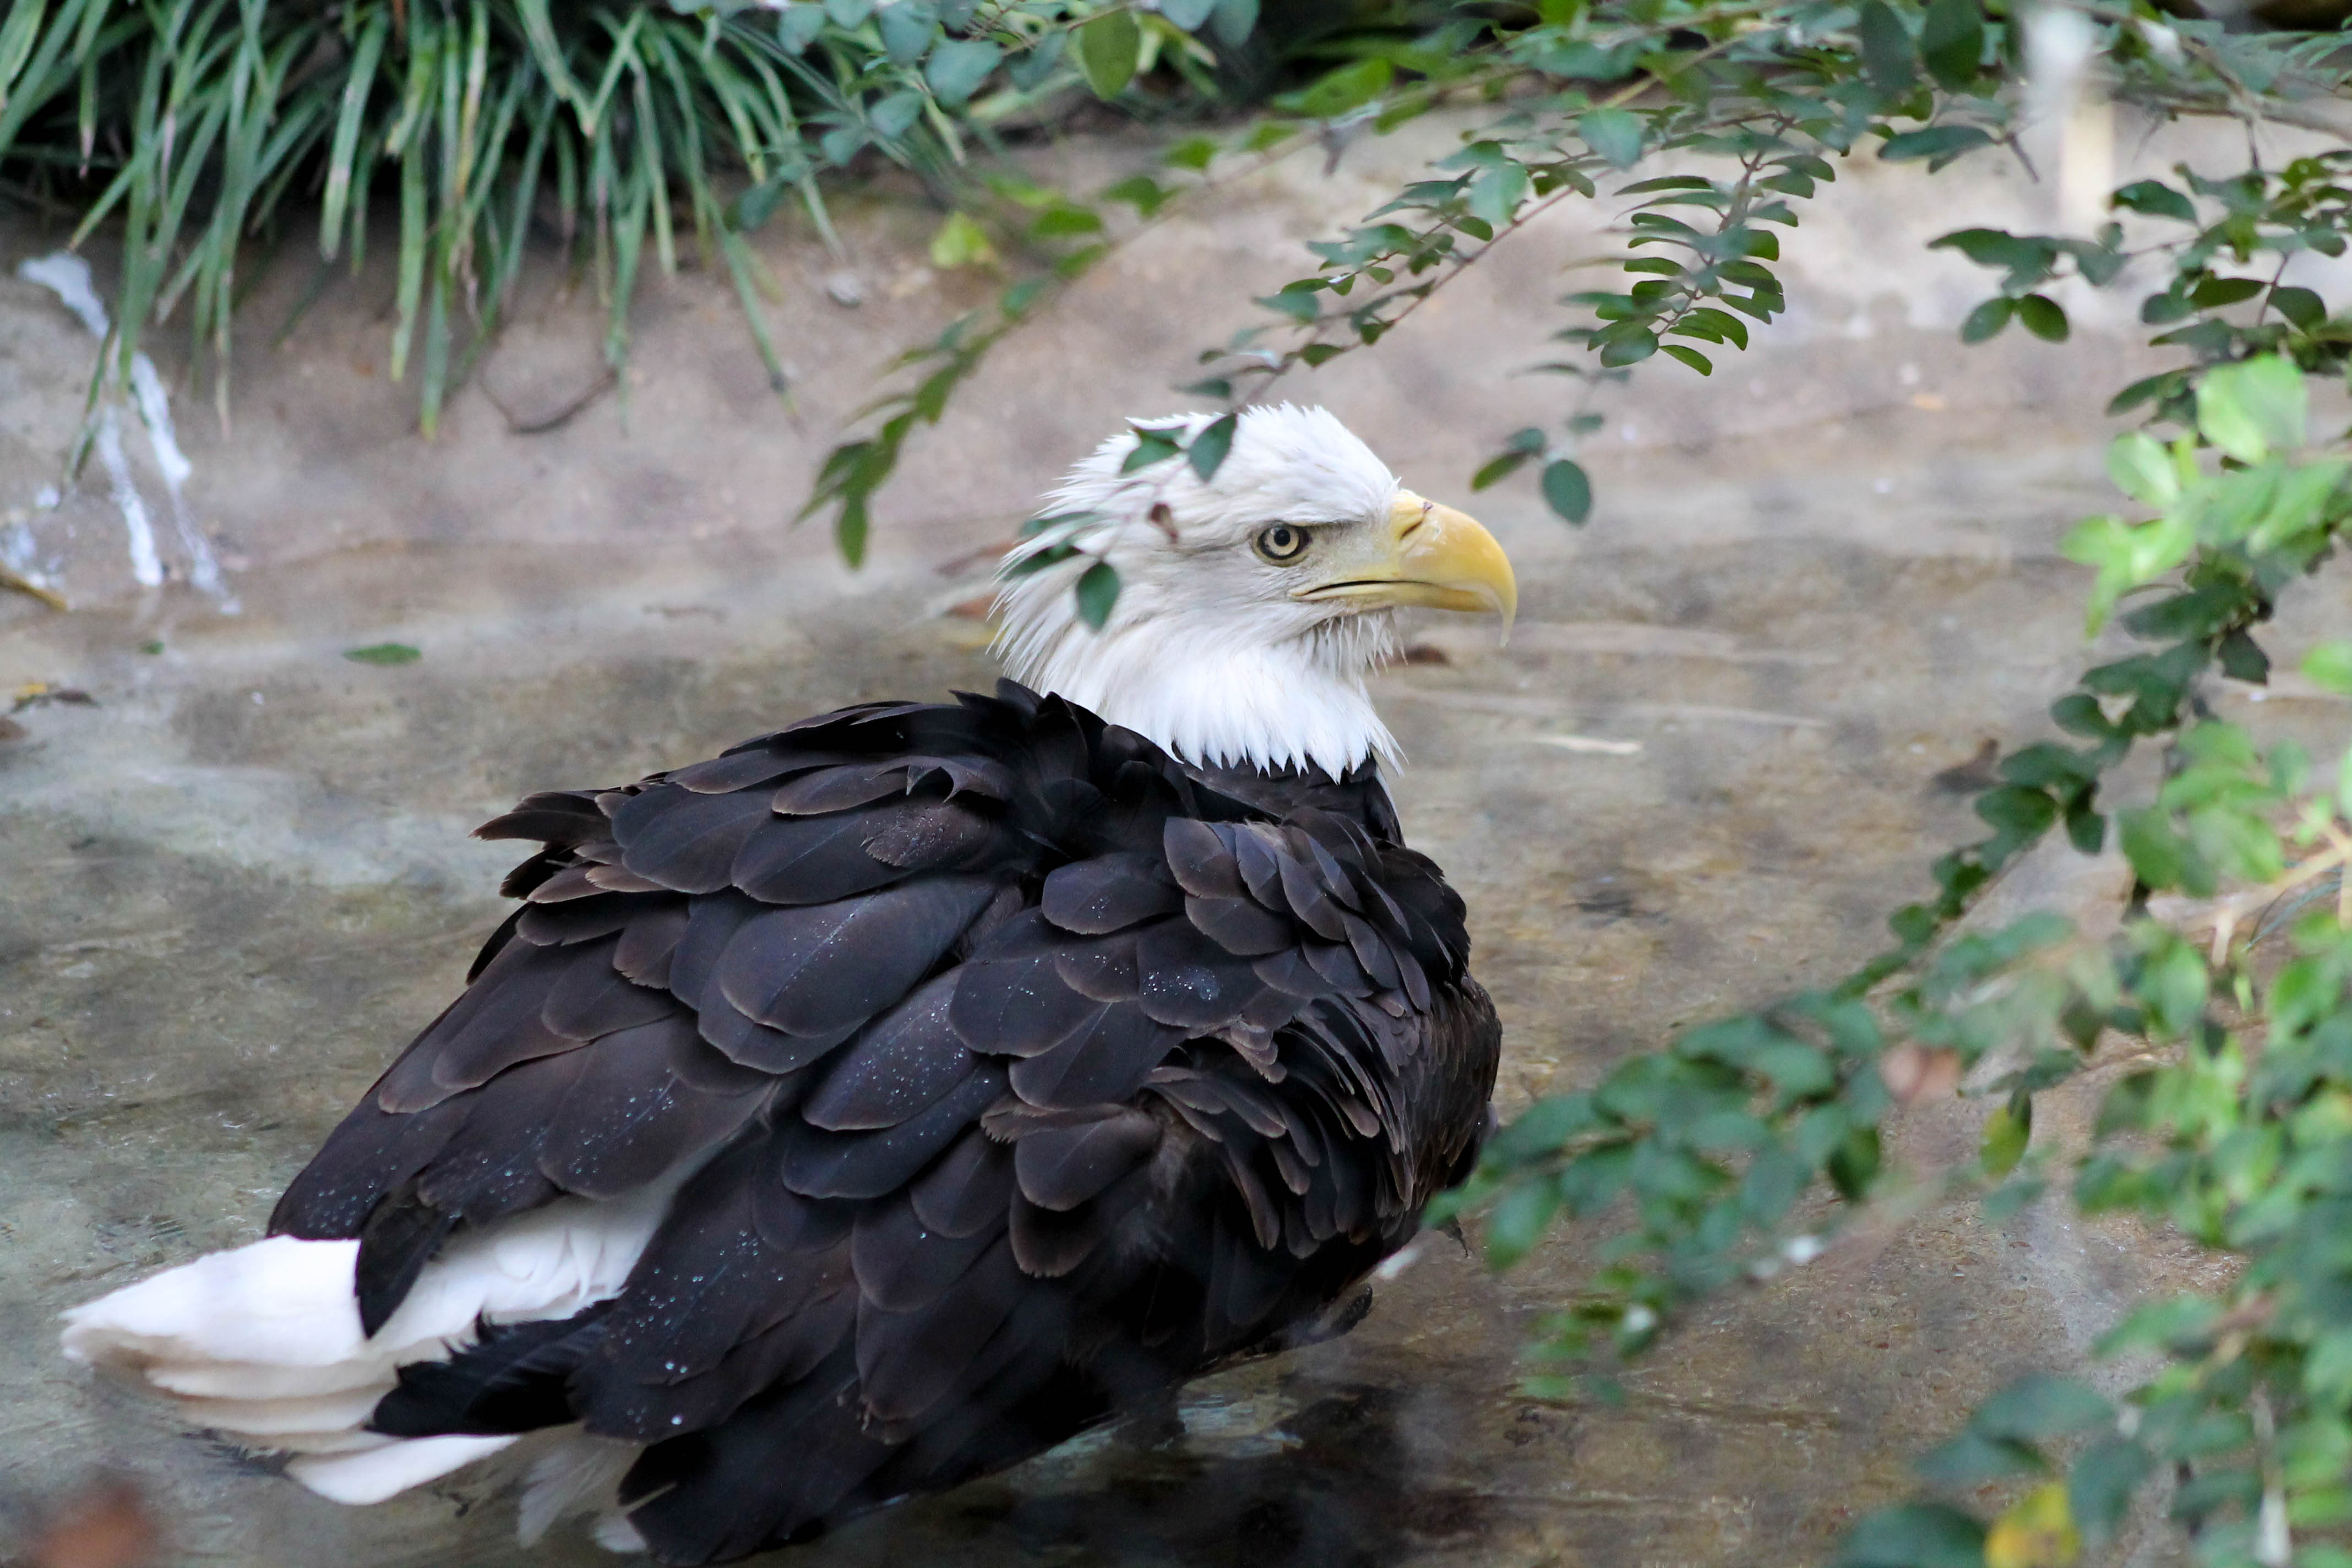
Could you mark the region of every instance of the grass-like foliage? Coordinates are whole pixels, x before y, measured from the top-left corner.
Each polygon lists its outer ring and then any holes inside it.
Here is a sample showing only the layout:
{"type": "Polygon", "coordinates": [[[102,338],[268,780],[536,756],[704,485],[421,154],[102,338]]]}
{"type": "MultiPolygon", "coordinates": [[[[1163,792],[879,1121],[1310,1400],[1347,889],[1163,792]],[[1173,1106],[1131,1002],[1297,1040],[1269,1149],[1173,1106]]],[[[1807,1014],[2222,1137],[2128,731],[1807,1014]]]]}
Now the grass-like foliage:
{"type": "MultiPolygon", "coordinates": [[[[980,9],[978,0],[839,0],[785,8],[587,0],[15,0],[0,22],[0,173],[18,195],[81,212],[76,245],[109,223],[121,247],[110,365],[126,374],[142,330],[182,313],[198,348],[211,354],[224,418],[231,325],[254,246],[315,226],[321,256],[362,263],[374,195],[396,189],[398,279],[391,370],[397,379],[420,361],[422,423],[431,432],[448,389],[495,330],[536,232],[587,261],[610,310],[605,352],[616,369],[626,353],[628,308],[647,254],[669,271],[686,245],[730,271],[759,352],[780,392],[784,375],[755,299],[766,281],[743,235],[794,200],[831,240],[818,176],[877,156],[905,167],[941,192],[959,186],[971,145],[998,121],[1077,79],[1066,40],[1089,5],[1020,0],[980,9]]],[[[1111,61],[1095,59],[1089,79],[1116,91],[1111,61]]]]}

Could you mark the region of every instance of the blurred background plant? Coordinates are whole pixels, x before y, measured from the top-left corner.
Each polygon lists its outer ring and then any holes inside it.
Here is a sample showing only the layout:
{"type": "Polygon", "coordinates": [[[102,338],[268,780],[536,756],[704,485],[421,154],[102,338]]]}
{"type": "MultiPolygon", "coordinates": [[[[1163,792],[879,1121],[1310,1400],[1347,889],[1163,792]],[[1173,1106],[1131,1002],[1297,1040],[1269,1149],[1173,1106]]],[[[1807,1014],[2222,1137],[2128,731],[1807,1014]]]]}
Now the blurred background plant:
{"type": "MultiPolygon", "coordinates": [[[[1052,310],[1055,291],[1198,187],[1309,142],[1329,156],[1444,103],[1465,115],[1461,146],[1257,303],[1259,321],[1204,352],[1190,396],[1234,405],[1382,338],[1454,278],[1563,201],[1612,203],[1616,285],[1567,294],[1552,335],[1565,405],[1497,440],[1474,487],[1532,478],[1552,512],[1580,524],[1593,500],[1578,452],[1627,375],[1706,374],[1782,315],[1780,248],[1841,160],[1865,149],[1929,177],[1964,159],[2019,159],[2053,192],[2052,233],[1964,229],[1937,240],[1990,272],[1960,336],[2068,338],[2065,290],[2129,288],[2170,368],[2116,392],[2110,472],[2126,505],[2078,525],[2065,549],[2091,571],[2087,628],[2116,621],[2145,647],[2092,668],[2050,707],[2054,733],[1996,758],[1976,805],[1990,835],[1936,861],[1932,895],[1894,914],[1890,949],[1838,984],[1696,1027],[1517,1117],[1446,1209],[1479,1218],[1487,1258],[1508,1268],[1566,1219],[1608,1233],[1535,1347],[1538,1384],[1599,1391],[1712,1294],[1772,1277],[1962,1190],[2000,1216],[2062,1188],[2084,1212],[2135,1209],[2229,1263],[2227,1288],[2136,1310],[2107,1337],[2122,1397],[2045,1375],[2004,1389],[1922,1465],[1923,1496],[1865,1519],[1841,1549],[1849,1565],[2063,1565],[2105,1550],[2139,1497],[2158,1498],[2205,1563],[2352,1565],[2352,775],[2210,716],[2212,682],[2270,680],[2267,627],[2282,597],[2334,559],[2352,515],[2344,433],[2320,423],[2352,355],[2352,320],[2323,265],[2352,243],[2352,151],[2242,161],[2114,185],[2114,109],[2352,131],[2340,6],[2292,0],[2221,14],[2140,0],[1546,0],[1351,4],[1342,0],[793,0],[782,5],[459,1],[18,0],[0,25],[0,177],[121,245],[101,387],[129,376],[142,331],[183,311],[227,413],[226,353],[247,247],[315,231],[322,258],[359,259],[377,193],[398,209],[394,366],[416,372],[425,429],[496,328],[527,247],[555,243],[609,302],[605,355],[618,368],[644,256],[726,266],[777,389],[784,376],[755,300],[775,288],[741,237],[791,203],[824,235],[827,185],[902,167],[939,205],[933,264],[995,269],[998,297],[901,357],[900,373],[829,455],[810,500],[854,562],[895,467],[994,343],[1052,310]],[[2096,940],[2046,911],[1991,930],[1962,921],[2000,875],[2059,834],[2071,853],[2121,852],[2134,880],[2119,932],[2096,940]],[[1047,188],[1023,171],[1019,144],[1110,114],[1170,126],[1157,168],[1090,193],[1047,188]],[[1990,1108],[1966,1168],[1906,1172],[1884,1156],[1886,1118],[1964,1085],[1990,1108]],[[2128,1063],[2084,1149],[2033,1139],[2035,1098],[2088,1068],[2128,1063]],[[2153,749],[2161,778],[2135,796],[2116,770],[2153,749]]],[[[2310,651],[2297,679],[2352,693],[2352,640],[2310,651]]],[[[1097,617],[1117,583],[1090,573],[1097,617]]]]}

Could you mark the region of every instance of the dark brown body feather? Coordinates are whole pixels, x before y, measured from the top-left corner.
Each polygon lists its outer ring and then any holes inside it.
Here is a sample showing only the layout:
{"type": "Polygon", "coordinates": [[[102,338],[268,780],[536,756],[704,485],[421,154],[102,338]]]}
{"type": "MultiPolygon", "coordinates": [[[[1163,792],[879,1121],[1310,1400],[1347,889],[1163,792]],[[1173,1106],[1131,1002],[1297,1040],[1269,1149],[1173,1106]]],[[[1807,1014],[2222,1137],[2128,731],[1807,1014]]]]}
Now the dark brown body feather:
{"type": "Polygon", "coordinates": [[[373,1421],[393,1435],[514,1432],[565,1423],[648,1446],[621,1491],[657,1558],[717,1563],[812,1534],[862,1510],[1006,1466],[1320,1315],[1414,1232],[1428,1197],[1465,1173],[1485,1129],[1500,1037],[1490,1002],[1468,973],[1462,905],[1428,859],[1402,847],[1387,795],[1369,766],[1346,779],[1197,770],[1082,710],[1006,682],[994,698],[844,710],[620,791],[534,795],[481,833],[545,844],[506,884],[525,904],[487,944],[466,992],[393,1066],[280,1200],[272,1232],[359,1240],[362,1321],[373,1332],[446,1237],[568,1195],[604,1199],[684,1180],[622,1294],[565,1321],[494,1326],[455,1361],[408,1368],[373,1421]]]}

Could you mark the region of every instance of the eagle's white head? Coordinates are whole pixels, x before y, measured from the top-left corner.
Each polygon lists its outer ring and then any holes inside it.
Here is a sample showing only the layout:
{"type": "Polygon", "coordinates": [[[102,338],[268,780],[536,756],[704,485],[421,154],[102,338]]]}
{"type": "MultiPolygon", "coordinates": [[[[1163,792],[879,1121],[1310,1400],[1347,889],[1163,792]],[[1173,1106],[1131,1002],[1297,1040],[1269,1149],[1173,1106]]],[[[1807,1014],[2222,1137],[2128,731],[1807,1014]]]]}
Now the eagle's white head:
{"type": "Polygon", "coordinates": [[[1076,519],[1026,541],[1004,559],[997,647],[1009,673],[1038,691],[1057,693],[1196,763],[1282,769],[1318,766],[1335,776],[1377,754],[1392,760],[1396,749],[1365,691],[1366,676],[1396,649],[1395,610],[1408,605],[1498,614],[1507,627],[1517,600],[1512,569],[1496,540],[1470,517],[1402,489],[1396,477],[1328,410],[1281,405],[1244,410],[1227,454],[1206,482],[1182,456],[1126,468],[1144,428],[1189,443],[1218,417],[1201,413],[1134,422],[1078,464],[1047,500],[1046,512],[1076,519]],[[1081,617],[1075,587],[1097,561],[1115,568],[1121,590],[1099,631],[1081,617]]]}

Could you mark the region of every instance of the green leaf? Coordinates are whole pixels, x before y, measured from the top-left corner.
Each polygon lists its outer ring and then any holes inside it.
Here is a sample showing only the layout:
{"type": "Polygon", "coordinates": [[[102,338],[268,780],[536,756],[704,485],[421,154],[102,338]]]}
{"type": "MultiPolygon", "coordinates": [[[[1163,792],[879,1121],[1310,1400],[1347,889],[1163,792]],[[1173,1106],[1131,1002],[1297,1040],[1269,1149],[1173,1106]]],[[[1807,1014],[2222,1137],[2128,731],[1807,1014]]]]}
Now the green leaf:
{"type": "Polygon", "coordinates": [[[397,667],[415,662],[422,658],[421,650],[415,647],[394,642],[386,642],[345,650],[342,657],[351,661],[380,667],[397,667]]]}
{"type": "Polygon", "coordinates": [[[954,108],[968,101],[1004,57],[1002,46],[985,39],[949,39],[933,49],[925,66],[925,79],[933,94],[943,106],[954,108]]]}
{"type": "Polygon", "coordinates": [[[0,25],[0,105],[4,105],[16,77],[24,69],[39,36],[47,7],[44,0],[18,0],[11,8],[5,23],[0,25]]]}
{"type": "Polygon", "coordinates": [[[2032,334],[2045,341],[2054,342],[2065,341],[2069,334],[2069,323],[2063,310],[2056,302],[2039,293],[2029,293],[2016,301],[2016,319],[2032,334]]]}
{"type": "Polygon", "coordinates": [[[1879,1131],[1875,1126],[1854,1127],[1830,1155],[1825,1167],[1832,1184],[1842,1196],[1854,1202],[1866,1194],[1879,1170],[1882,1157],[1879,1131]]]}
{"type": "Polygon", "coordinates": [[[1137,72],[1142,43],[1141,29],[1133,13],[1119,9],[1099,15],[1076,29],[1076,42],[1081,70],[1089,87],[1100,100],[1112,100],[1124,91],[1137,72]]]}
{"type": "Polygon", "coordinates": [[[2301,672],[2314,683],[2334,692],[2352,697],[2352,640],[2338,640],[2316,646],[2307,653],[2301,664],[2301,672]]]}
{"type": "Polygon", "coordinates": [[[2120,847],[2138,880],[2150,889],[2159,890],[2183,886],[2190,877],[2189,848],[2175,833],[2166,814],[2155,807],[2138,807],[2116,813],[2120,847]]]}
{"type": "Polygon", "coordinates": [[[1512,1188],[1491,1212],[1486,1224],[1485,1238],[1488,1260],[1493,1267],[1507,1268],[1521,1260],[1539,1240],[1559,1208],[1560,1198],[1558,1184],[1548,1176],[1536,1176],[1512,1188]]]}
{"type": "Polygon", "coordinates": [[[1177,457],[1181,449],[1175,436],[1169,429],[1138,426],[1133,428],[1137,446],[1125,457],[1120,472],[1124,474],[1177,457]]]}
{"type": "Polygon", "coordinates": [[[1911,1503],[1875,1511],[1864,1517],[1847,1536],[1834,1560],[1837,1568],[1984,1568],[1984,1529],[1975,1519],[1957,1509],[1937,1503],[1911,1503]]]}
{"type": "Polygon", "coordinates": [[[1910,33],[1885,0],[1866,0],[1860,12],[1857,27],[1864,62],[1871,82],[1885,93],[1898,94],[1912,87],[1917,77],[1917,60],[1910,33]]]}
{"type": "Polygon", "coordinates": [[[2072,1464],[2068,1479],[2070,1510],[2086,1538],[2095,1544],[2110,1537],[2120,1526],[2134,1491],[2154,1468],[2153,1458],[2144,1447],[2130,1439],[2111,1436],[2092,1443],[2072,1464]]]}
{"type": "Polygon", "coordinates": [[[1603,367],[1616,368],[1637,363],[1653,356],[1660,345],[1657,334],[1645,329],[1637,329],[1632,331],[1607,337],[1601,342],[1599,359],[1603,367]]]}
{"type": "Polygon", "coordinates": [[[2187,223],[2196,222],[2195,208],[2188,197],[2159,181],[2144,179],[2116,190],[2111,198],[2111,205],[2148,216],[2169,217],[2187,223]]]}
{"type": "Polygon", "coordinates": [[[1114,608],[1120,591],[1120,578],[1116,569],[1108,561],[1096,561],[1078,579],[1075,590],[1077,610],[1087,626],[1098,632],[1105,626],[1114,608]]]}
{"type": "Polygon", "coordinates": [[[1187,450],[1190,464],[1196,475],[1204,482],[1213,479],[1229,453],[1237,427],[1238,413],[1228,413],[1207,426],[1193,438],[1187,450]]]}
{"type": "Polygon", "coordinates": [[[1931,0],[1925,14],[1918,47],[1928,69],[1939,85],[1955,91],[1964,89],[1976,79],[1982,56],[1985,34],[1981,0],[1931,0]]]}
{"type": "Polygon", "coordinates": [[[1277,106],[1309,118],[1335,119],[1379,97],[1391,83],[1395,69],[1388,59],[1376,58],[1356,61],[1331,70],[1301,91],[1277,99],[1277,106]]]}
{"type": "Polygon", "coordinates": [[[1195,172],[1206,171],[1218,152],[1216,144],[1208,138],[1195,136],[1178,142],[1163,155],[1163,161],[1168,166],[1195,172]]]}
{"type": "Polygon", "coordinates": [[[1591,110],[1578,118],[1578,134],[1593,152],[1616,168],[1628,168],[1639,162],[1644,147],[1644,126],[1640,117],[1623,109],[1608,108],[1591,110]]]}
{"type": "Polygon", "coordinates": [[[1882,162],[1901,162],[1927,159],[1940,163],[1992,142],[1990,135],[1981,129],[1970,125],[1945,124],[1897,134],[1887,140],[1878,152],[1882,162]]]}
{"type": "Polygon", "coordinates": [[[2107,1400],[2079,1380],[2045,1373],[2029,1375],[2007,1386],[1984,1402],[1970,1419],[1969,1428],[1982,1435],[2035,1441],[2053,1439],[2111,1425],[2116,1414],[2107,1400]]]}
{"type": "Polygon", "coordinates": [[[1986,1122],[1980,1140],[1979,1157],[1984,1174],[1996,1182],[2007,1176],[2020,1163],[2030,1141],[2031,1121],[2030,1100],[2026,1103],[2023,1115],[2017,1113],[2014,1100],[1996,1110],[1986,1122]]]}
{"type": "Polygon", "coordinates": [[[1216,7],[1216,0],[1160,0],[1160,14],[1174,26],[1187,33],[1196,32],[1210,17],[1216,7]]]}
{"type": "Polygon", "coordinates": [[[935,11],[926,0],[894,0],[893,4],[877,7],[876,22],[888,59],[898,66],[910,66],[923,59],[938,33],[935,11]]]}
{"type": "Polygon", "coordinates": [[[1097,234],[1103,231],[1105,225],[1099,215],[1085,207],[1065,202],[1058,202],[1042,211],[1031,224],[1030,232],[1034,238],[1055,238],[1097,234]]]}
{"type": "Polygon", "coordinates": [[[1212,19],[1213,30],[1219,40],[1229,47],[1237,47],[1245,42],[1256,27],[1260,11],[1260,0],[1217,0],[1212,19]]]}
{"type": "Polygon", "coordinates": [[[1472,478],[1471,485],[1474,491],[1484,490],[1515,472],[1535,454],[1511,449],[1493,458],[1480,468],[1472,478]]]}
{"type": "Polygon", "coordinates": [[[2021,840],[2038,837],[2057,820],[2059,807],[2043,789],[2009,783],[1983,793],[1975,801],[1976,815],[2000,832],[2021,840]]]}
{"type": "Polygon", "coordinates": [[[1696,350],[1679,344],[1661,343],[1660,347],[1663,352],[1695,369],[1703,375],[1711,375],[1712,364],[1706,357],[1696,350]]]}
{"type": "Polygon", "coordinates": [[[2008,325],[2016,309],[2016,302],[2005,296],[1996,296],[1987,300],[1971,310],[1962,323],[1959,335],[1963,342],[1972,344],[1984,342],[1996,335],[2008,325]]]}
{"type": "Polygon", "coordinates": [[[1311,325],[1320,314],[1317,290],[1311,288],[1286,287],[1274,295],[1255,298],[1253,302],[1288,317],[1300,325],[1311,325]]]}
{"type": "Polygon", "coordinates": [[[1590,479],[1580,464],[1562,458],[1547,464],[1541,477],[1541,489],[1548,505],[1559,515],[1572,525],[1580,525],[1588,519],[1591,508],[1592,495],[1590,479]]]}
{"type": "Polygon", "coordinates": [[[2325,300],[2313,289],[2285,284],[2272,289],[2269,304],[2298,330],[2307,332],[2315,331],[2326,322],[2327,312],[2325,300]]]}
{"type": "Polygon", "coordinates": [[[2159,510],[2169,507],[2179,494],[2179,473],[2169,453],[2145,432],[2134,431],[2120,437],[2110,445],[2106,458],[2107,471],[2116,487],[2135,500],[2159,510]]]}
{"type": "Polygon", "coordinates": [[[2270,669],[2270,661],[2267,655],[2245,630],[2239,628],[2229,632],[2215,647],[2216,660],[2225,677],[2258,685],[2266,684],[2270,669]]]}
{"type": "Polygon", "coordinates": [[[2303,374],[2292,361],[2273,354],[2215,368],[2199,384],[2197,391],[2198,426],[2207,440],[2228,455],[2248,464],[2260,462],[2273,451],[2301,447],[2306,428],[2307,393],[2303,374]]]}
{"type": "Polygon", "coordinates": [[[1173,195],[1148,175],[1137,174],[1107,188],[1100,195],[1099,200],[1121,202],[1133,206],[1140,217],[1149,220],[1173,195]]]}
{"type": "Polygon", "coordinates": [[[793,0],[784,7],[778,23],[778,40],[789,54],[799,56],[819,36],[831,19],[825,5],[800,0],[793,0]]]}
{"type": "Polygon", "coordinates": [[[951,212],[935,233],[928,251],[932,264],[945,271],[968,266],[992,262],[997,258],[989,237],[975,220],[962,212],[951,212]]]}
{"type": "Polygon", "coordinates": [[[1967,1489],[2018,1475],[2047,1473],[2047,1463],[2034,1447],[2012,1439],[1991,1437],[1972,1431],[1963,1433],[1921,1457],[1916,1467],[1923,1479],[1937,1488],[1967,1489]]]}
{"type": "Polygon", "coordinates": [[[2208,277],[2196,284],[2189,292],[2189,301],[2198,308],[2210,310],[2245,301],[2263,292],[2265,285],[2258,279],[2226,277],[2208,277]]]}

